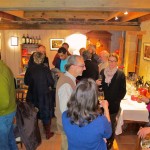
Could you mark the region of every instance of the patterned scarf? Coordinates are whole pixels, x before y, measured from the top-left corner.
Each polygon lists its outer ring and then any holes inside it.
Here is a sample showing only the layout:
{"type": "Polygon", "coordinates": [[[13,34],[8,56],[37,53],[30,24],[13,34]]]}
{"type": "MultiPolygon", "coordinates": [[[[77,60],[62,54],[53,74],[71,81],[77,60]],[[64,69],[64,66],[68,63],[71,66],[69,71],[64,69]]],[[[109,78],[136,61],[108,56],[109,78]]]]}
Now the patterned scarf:
{"type": "Polygon", "coordinates": [[[112,79],[118,68],[117,67],[112,69],[111,69],[108,67],[107,67],[104,69],[105,81],[108,85],[109,87],[109,83],[110,84],[112,79]]]}

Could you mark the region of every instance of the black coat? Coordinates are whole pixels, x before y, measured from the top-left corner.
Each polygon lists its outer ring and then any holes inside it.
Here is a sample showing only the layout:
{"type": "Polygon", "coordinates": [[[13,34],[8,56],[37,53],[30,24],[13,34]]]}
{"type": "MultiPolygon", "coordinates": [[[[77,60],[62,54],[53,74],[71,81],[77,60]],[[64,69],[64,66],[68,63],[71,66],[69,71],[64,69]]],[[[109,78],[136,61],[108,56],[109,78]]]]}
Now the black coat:
{"type": "Polygon", "coordinates": [[[86,70],[84,70],[81,77],[78,77],[79,80],[85,78],[92,78],[93,80],[97,80],[98,78],[99,73],[98,69],[98,65],[90,60],[86,60],[85,63],[86,70]]]}
{"type": "Polygon", "coordinates": [[[44,117],[50,117],[50,112],[52,108],[52,100],[51,93],[49,87],[54,85],[54,81],[52,77],[50,69],[43,64],[36,64],[26,70],[24,81],[27,86],[28,84],[28,90],[26,100],[31,102],[35,107],[39,108],[39,112],[41,117],[40,119],[42,119],[44,117]]]}
{"type": "Polygon", "coordinates": [[[107,99],[109,103],[109,108],[110,114],[113,114],[118,112],[120,107],[120,103],[121,101],[124,97],[126,93],[126,80],[125,75],[122,70],[120,70],[118,69],[114,75],[108,87],[108,85],[105,81],[104,68],[100,73],[102,76],[102,88],[104,92],[105,97],[106,101],[107,99]]]}

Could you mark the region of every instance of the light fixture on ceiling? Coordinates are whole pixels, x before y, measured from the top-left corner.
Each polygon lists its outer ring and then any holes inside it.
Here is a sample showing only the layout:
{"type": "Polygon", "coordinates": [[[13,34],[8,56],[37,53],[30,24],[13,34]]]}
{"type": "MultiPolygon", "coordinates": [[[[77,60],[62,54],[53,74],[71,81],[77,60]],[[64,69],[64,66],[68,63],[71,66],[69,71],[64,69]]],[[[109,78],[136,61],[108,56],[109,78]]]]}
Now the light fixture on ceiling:
{"type": "Polygon", "coordinates": [[[18,37],[16,37],[12,36],[11,39],[11,46],[18,46],[18,37]]]}
{"type": "Polygon", "coordinates": [[[124,15],[127,15],[129,13],[126,11],[125,10],[124,15]]]}

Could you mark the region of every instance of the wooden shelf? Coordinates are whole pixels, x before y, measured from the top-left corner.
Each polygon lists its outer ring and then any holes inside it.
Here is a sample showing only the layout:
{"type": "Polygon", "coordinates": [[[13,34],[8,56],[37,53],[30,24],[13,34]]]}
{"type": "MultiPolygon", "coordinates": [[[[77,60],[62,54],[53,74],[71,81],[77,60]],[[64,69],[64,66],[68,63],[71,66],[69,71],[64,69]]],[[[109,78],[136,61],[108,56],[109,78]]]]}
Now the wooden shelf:
{"type": "Polygon", "coordinates": [[[28,60],[29,62],[30,57],[32,54],[32,53],[36,51],[38,47],[38,44],[21,44],[21,66],[22,72],[26,71],[28,64],[28,60]]]}

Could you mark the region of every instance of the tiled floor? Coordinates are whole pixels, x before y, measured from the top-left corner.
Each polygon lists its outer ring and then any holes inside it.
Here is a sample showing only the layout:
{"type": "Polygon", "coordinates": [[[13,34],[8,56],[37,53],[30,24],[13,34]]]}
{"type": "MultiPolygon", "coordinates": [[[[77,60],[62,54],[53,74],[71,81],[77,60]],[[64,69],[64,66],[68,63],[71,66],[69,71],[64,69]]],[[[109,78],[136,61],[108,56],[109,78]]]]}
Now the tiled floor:
{"type": "MultiPolygon", "coordinates": [[[[125,129],[123,134],[116,136],[112,150],[138,150],[140,149],[136,149],[137,145],[137,136],[136,134],[139,127],[140,126],[134,125],[128,125],[125,129]]],[[[44,135],[42,126],[41,122],[39,122],[40,130],[42,134],[42,144],[36,149],[39,150],[60,150],[61,141],[61,137],[60,134],[56,133],[55,134],[53,137],[48,140],[45,139],[45,135],[44,135]]],[[[52,121],[52,131],[56,132],[56,120],[55,117],[52,121]]],[[[19,146],[18,144],[19,150],[26,150],[24,146],[22,147],[24,148],[20,148],[20,144],[19,146]]]]}

